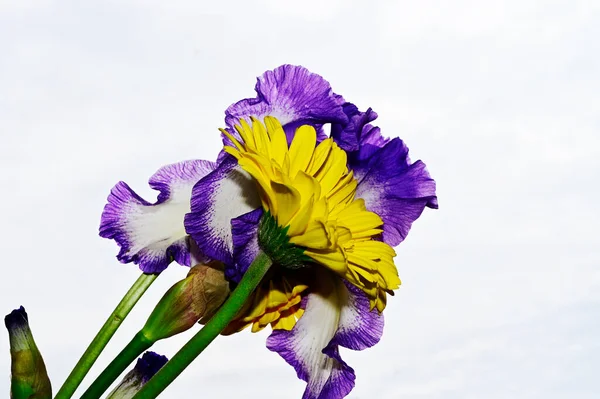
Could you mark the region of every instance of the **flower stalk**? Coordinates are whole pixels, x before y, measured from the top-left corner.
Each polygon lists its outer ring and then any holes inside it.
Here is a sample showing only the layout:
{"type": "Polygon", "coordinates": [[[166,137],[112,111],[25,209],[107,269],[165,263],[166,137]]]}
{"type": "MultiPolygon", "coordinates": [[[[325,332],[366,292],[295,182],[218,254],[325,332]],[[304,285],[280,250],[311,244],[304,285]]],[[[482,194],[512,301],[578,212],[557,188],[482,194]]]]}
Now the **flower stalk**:
{"type": "Polygon", "coordinates": [[[152,346],[155,341],[147,339],[140,330],[127,345],[103,371],[81,397],[81,399],[98,399],[129,365],[141,354],[152,346]]]}
{"type": "Polygon", "coordinates": [[[223,331],[236,316],[259,284],[271,266],[273,261],[261,251],[255,259],[246,272],[238,285],[224,304],[199,332],[186,343],[164,367],[135,395],[133,399],[150,399],[155,398],[182,373],[188,365],[223,331]]]}
{"type": "Polygon", "coordinates": [[[114,334],[135,305],[150,286],[160,274],[148,274],[142,273],[124,296],[88,347],[56,395],[54,399],[70,399],[74,393],[114,334]]]}
{"type": "Polygon", "coordinates": [[[210,318],[223,303],[229,293],[229,286],[219,266],[214,264],[206,265],[200,264],[191,268],[186,278],[178,282],[167,291],[156,306],[143,327],[126,346],[102,372],[80,398],[85,399],[98,399],[133,361],[156,342],[180,333],[189,329],[196,325],[201,318],[210,318]]]}

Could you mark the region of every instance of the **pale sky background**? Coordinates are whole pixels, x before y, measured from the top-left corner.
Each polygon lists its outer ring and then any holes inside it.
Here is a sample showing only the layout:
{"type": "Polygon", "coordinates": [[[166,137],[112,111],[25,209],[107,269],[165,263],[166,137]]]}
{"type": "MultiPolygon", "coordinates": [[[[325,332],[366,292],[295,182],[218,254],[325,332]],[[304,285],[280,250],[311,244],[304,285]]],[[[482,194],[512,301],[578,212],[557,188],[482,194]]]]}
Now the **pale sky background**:
{"type": "MultiPolygon", "coordinates": [[[[185,159],[215,159],[221,143],[217,128],[223,126],[223,112],[230,103],[254,95],[255,77],[283,63],[301,64],[329,80],[334,90],[363,109],[372,106],[379,114],[378,124],[386,135],[403,137],[411,149],[412,160],[423,159],[438,184],[439,211],[427,210],[398,250],[397,260],[403,285],[386,310],[386,328],[381,343],[367,351],[341,353],[357,374],[357,386],[348,398],[417,399],[573,399],[600,398],[600,202],[600,1],[311,1],[54,1],[0,0],[0,206],[2,265],[0,300],[2,315],[24,304],[56,391],[100,326],[139,273],[136,267],[116,261],[117,245],[98,236],[99,219],[109,189],[122,179],[150,201],[156,197],[146,182],[159,166],[185,159]]],[[[267,333],[245,333],[219,339],[165,392],[163,398],[300,398],[305,386],[290,366],[264,346],[267,333]]],[[[151,308],[169,286],[185,275],[186,269],[175,264],[161,276],[130,315],[91,373],[94,377],[142,325],[151,308]]],[[[9,391],[8,337],[0,338],[0,393],[9,391]]],[[[192,333],[156,345],[155,349],[170,358],[192,333]]]]}

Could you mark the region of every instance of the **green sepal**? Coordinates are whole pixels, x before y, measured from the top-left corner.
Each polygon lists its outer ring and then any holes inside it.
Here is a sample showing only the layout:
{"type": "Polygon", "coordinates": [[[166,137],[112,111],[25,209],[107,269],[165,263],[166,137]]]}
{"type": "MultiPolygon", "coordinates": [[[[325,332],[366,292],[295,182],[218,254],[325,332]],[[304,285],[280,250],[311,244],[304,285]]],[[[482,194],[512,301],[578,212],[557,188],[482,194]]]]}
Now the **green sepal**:
{"type": "Polygon", "coordinates": [[[259,246],[268,257],[276,264],[289,269],[298,269],[306,267],[308,262],[309,264],[313,260],[304,253],[305,249],[289,242],[290,238],[287,234],[290,226],[284,227],[279,226],[274,216],[268,211],[263,214],[260,222],[258,232],[258,240],[259,246]]]}

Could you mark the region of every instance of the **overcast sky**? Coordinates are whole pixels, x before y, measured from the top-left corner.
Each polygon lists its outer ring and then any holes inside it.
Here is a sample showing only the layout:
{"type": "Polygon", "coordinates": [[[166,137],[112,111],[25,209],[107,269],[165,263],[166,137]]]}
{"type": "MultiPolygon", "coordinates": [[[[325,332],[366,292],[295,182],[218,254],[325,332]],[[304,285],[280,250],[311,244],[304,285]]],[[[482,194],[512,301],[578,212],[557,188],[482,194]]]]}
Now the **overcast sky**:
{"type": "MultiPolygon", "coordinates": [[[[423,159],[438,184],[440,210],[426,210],[398,251],[397,263],[403,284],[386,309],[386,326],[381,343],[363,352],[343,351],[343,357],[356,370],[357,384],[349,398],[416,399],[525,399],[600,398],[600,240],[597,232],[600,221],[600,1],[323,1],[166,1],[136,0],[104,1],[0,0],[0,156],[2,277],[0,281],[0,309],[5,314],[24,304],[56,391],[106,317],[139,274],[136,266],[119,264],[116,244],[98,236],[99,217],[111,186],[122,179],[149,200],[157,195],[145,183],[159,166],[185,159],[215,159],[221,145],[217,128],[223,126],[223,112],[230,103],[253,95],[255,77],[283,63],[301,64],[329,80],[334,90],[362,108],[372,106],[379,114],[378,124],[386,136],[400,136],[410,147],[412,160],[423,159]]],[[[296,378],[294,370],[264,346],[267,333],[244,333],[220,338],[163,394],[163,398],[300,398],[305,384],[296,378]]],[[[97,374],[141,326],[151,308],[169,286],[185,275],[187,269],[174,264],[160,277],[123,325],[91,374],[97,374]]],[[[9,391],[8,338],[0,338],[0,393],[9,391]]],[[[154,348],[170,358],[191,335],[187,332],[154,348]]]]}

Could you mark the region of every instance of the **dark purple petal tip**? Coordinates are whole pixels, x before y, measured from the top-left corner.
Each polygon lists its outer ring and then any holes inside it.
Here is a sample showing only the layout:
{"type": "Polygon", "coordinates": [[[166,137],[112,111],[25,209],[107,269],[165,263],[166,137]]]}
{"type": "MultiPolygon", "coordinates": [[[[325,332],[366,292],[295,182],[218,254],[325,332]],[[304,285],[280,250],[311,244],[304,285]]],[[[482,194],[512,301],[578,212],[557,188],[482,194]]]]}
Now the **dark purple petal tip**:
{"type": "Polygon", "coordinates": [[[138,359],[134,369],[140,376],[143,384],[149,380],[167,363],[168,359],[167,357],[156,353],[151,351],[147,351],[138,359]]]}
{"type": "Polygon", "coordinates": [[[28,316],[23,306],[21,306],[17,309],[13,310],[10,314],[6,315],[4,319],[6,328],[10,330],[17,328],[21,328],[28,325],[28,316]]]}

